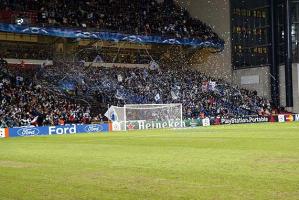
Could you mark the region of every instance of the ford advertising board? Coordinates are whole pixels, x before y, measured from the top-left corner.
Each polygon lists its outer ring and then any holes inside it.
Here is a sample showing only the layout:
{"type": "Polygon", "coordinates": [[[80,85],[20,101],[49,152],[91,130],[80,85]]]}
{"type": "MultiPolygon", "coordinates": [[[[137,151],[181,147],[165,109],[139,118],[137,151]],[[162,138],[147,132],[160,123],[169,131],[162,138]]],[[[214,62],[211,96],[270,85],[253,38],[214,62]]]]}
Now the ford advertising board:
{"type": "Polygon", "coordinates": [[[72,134],[89,133],[108,132],[109,130],[109,124],[95,124],[83,125],[79,125],[71,124],[73,125],[58,126],[54,126],[34,127],[25,127],[13,128],[9,128],[8,132],[10,137],[20,137],[31,136],[52,135],[72,134]]]}
{"type": "Polygon", "coordinates": [[[101,132],[103,130],[103,126],[99,124],[91,124],[93,125],[88,125],[85,127],[85,131],[90,133],[97,132],[101,132]]]}
{"type": "Polygon", "coordinates": [[[19,127],[17,128],[9,128],[9,137],[18,137],[31,136],[48,135],[48,127],[19,127]]]}

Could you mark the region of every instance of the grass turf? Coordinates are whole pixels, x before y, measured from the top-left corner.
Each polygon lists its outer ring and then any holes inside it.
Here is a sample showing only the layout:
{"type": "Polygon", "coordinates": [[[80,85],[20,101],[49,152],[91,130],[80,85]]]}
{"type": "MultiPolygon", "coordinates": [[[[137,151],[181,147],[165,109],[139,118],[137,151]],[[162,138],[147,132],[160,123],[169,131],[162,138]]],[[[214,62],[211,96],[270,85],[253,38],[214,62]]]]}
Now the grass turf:
{"type": "Polygon", "coordinates": [[[289,123],[287,124],[267,124],[216,126],[205,128],[178,130],[166,130],[136,131],[128,133],[121,133],[74,135],[65,135],[44,137],[14,138],[0,140],[0,200],[71,200],[142,199],[230,199],[299,199],[299,123],[289,123]]]}

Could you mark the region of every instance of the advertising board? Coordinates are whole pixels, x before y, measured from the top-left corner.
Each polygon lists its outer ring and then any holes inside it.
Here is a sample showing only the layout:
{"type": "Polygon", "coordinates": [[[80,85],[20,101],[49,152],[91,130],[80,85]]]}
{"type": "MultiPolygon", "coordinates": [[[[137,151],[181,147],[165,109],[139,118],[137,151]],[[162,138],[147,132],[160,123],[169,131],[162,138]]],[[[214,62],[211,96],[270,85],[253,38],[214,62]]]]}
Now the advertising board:
{"type": "Polygon", "coordinates": [[[8,131],[10,137],[15,137],[34,136],[51,135],[72,134],[89,133],[108,132],[109,130],[109,125],[107,124],[93,124],[79,125],[71,124],[73,125],[58,126],[54,126],[34,127],[27,127],[9,128],[8,131]]]}
{"type": "Polygon", "coordinates": [[[138,120],[136,121],[128,121],[126,124],[127,131],[128,130],[144,130],[153,129],[170,128],[179,128],[186,127],[185,122],[181,122],[180,120],[174,120],[156,121],[150,121],[142,120],[138,120]]]}
{"type": "Polygon", "coordinates": [[[7,128],[0,128],[0,138],[4,138],[9,137],[8,130],[7,128]]]}
{"type": "Polygon", "coordinates": [[[282,123],[285,122],[285,115],[278,115],[278,122],[282,123]]]}
{"type": "Polygon", "coordinates": [[[269,122],[269,118],[268,117],[254,116],[247,116],[243,117],[239,117],[225,118],[221,118],[221,124],[237,124],[252,123],[256,123],[269,122]]]}

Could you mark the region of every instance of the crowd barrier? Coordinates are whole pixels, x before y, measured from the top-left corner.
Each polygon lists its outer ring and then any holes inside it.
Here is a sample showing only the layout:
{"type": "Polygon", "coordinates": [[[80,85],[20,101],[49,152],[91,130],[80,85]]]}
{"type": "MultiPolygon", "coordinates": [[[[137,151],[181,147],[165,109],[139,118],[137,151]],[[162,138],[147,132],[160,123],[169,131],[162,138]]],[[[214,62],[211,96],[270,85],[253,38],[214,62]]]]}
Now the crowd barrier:
{"type": "MultiPolygon", "coordinates": [[[[4,128],[0,128],[0,138],[15,137],[35,136],[50,135],[73,134],[90,133],[94,133],[115,131],[119,131],[119,129],[114,129],[112,123],[106,123],[104,124],[87,124],[89,125],[76,124],[61,126],[54,126],[32,127],[4,128]]],[[[229,117],[231,118],[216,118],[194,119],[183,120],[183,127],[191,127],[206,126],[215,125],[236,124],[259,123],[276,122],[280,123],[289,122],[299,122],[299,114],[287,114],[283,115],[275,115],[267,117],[259,116],[229,117]]],[[[127,130],[135,129],[140,130],[155,128],[182,128],[181,123],[159,122],[160,123],[143,124],[139,125],[132,123],[127,123],[127,130]]]]}

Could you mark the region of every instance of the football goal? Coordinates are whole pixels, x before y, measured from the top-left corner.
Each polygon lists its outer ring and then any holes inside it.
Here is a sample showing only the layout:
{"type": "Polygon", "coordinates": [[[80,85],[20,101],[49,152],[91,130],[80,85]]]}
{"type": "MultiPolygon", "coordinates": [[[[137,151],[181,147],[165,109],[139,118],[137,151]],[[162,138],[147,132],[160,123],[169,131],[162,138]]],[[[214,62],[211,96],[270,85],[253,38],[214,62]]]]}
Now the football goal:
{"type": "Polygon", "coordinates": [[[121,107],[111,106],[106,113],[105,116],[112,121],[113,125],[112,126],[114,131],[129,130],[141,130],[145,129],[166,128],[179,128],[183,127],[182,104],[128,104],[121,107]]]}

